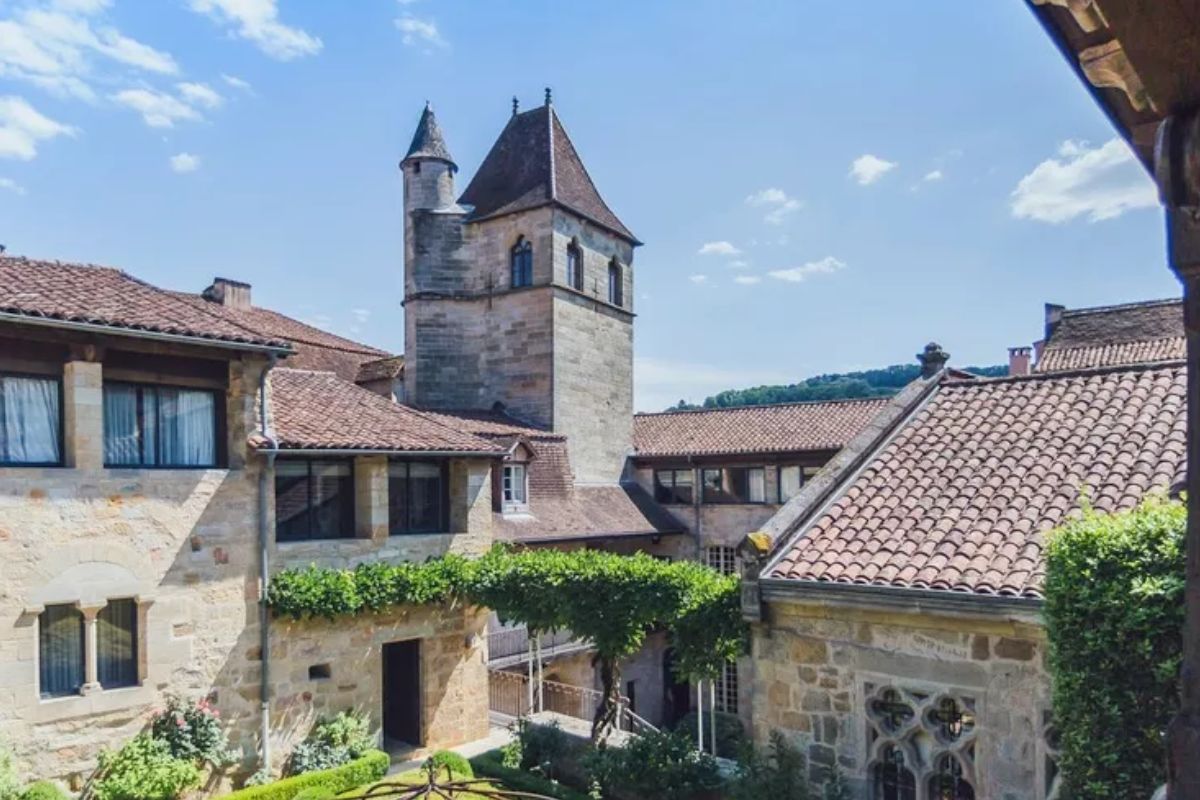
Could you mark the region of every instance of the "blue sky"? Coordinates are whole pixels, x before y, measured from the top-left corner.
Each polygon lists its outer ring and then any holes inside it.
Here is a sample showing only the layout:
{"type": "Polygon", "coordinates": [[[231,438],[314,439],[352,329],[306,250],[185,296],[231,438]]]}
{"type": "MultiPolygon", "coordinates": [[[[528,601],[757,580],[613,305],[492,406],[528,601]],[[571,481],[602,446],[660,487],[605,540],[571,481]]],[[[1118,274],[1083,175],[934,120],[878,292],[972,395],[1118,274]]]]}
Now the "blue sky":
{"type": "Polygon", "coordinates": [[[506,121],[513,93],[528,107],[551,85],[559,112],[608,204],[646,244],[635,255],[637,406],[647,410],[729,388],[912,360],[921,345],[935,338],[962,364],[1003,362],[1006,347],[1038,338],[1044,301],[1081,306],[1169,296],[1179,291],[1165,265],[1161,220],[1150,184],[1022,2],[712,2],[372,0],[0,0],[0,240],[12,253],[111,264],[165,287],[201,290],[215,274],[252,282],[255,301],[384,348],[402,350],[400,181],[397,167],[425,99],[432,100],[465,183],[506,121]]]}

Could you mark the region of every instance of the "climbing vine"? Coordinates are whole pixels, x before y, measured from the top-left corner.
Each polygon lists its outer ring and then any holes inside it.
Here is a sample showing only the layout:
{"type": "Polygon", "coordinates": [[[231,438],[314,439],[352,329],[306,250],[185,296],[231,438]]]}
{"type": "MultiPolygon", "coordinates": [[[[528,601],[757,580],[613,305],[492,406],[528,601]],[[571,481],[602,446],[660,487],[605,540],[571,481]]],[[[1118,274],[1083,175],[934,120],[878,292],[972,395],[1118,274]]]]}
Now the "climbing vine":
{"type": "Polygon", "coordinates": [[[503,621],[521,623],[536,633],[568,629],[593,644],[604,688],[604,699],[594,719],[593,736],[602,736],[615,724],[620,684],[619,661],[636,653],[651,631],[665,630],[672,636],[678,673],[689,679],[712,678],[741,652],[745,632],[740,613],[737,580],[694,562],[664,562],[643,554],[624,556],[601,551],[511,550],[499,546],[476,560],[451,555],[418,564],[364,564],[352,570],[315,567],[281,572],[272,579],[267,602],[276,614],[299,619],[318,617],[334,619],[344,616],[380,612],[397,605],[441,603],[458,600],[493,609],[503,621]]]}

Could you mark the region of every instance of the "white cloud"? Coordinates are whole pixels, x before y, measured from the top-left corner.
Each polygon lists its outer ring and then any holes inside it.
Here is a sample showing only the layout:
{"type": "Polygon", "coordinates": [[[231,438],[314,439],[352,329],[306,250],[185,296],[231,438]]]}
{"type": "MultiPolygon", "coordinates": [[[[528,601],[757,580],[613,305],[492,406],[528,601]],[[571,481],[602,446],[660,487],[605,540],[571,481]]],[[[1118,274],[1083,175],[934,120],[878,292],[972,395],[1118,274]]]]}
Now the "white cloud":
{"type": "Polygon", "coordinates": [[[854,178],[861,185],[869,185],[875,182],[888,172],[896,168],[898,164],[880,158],[871,154],[864,154],[853,161],[848,175],[854,178]]]}
{"type": "Polygon", "coordinates": [[[796,376],[770,370],[730,369],[711,364],[686,362],[637,356],[634,361],[635,407],[641,411],[660,411],[682,399],[700,401],[705,397],[726,389],[768,384],[792,383],[796,376]]]}
{"type": "Polygon", "coordinates": [[[752,275],[739,275],[734,278],[735,283],[746,285],[753,285],[761,282],[761,277],[752,275]]]}
{"type": "Polygon", "coordinates": [[[395,25],[402,33],[402,42],[407,46],[423,44],[439,47],[445,47],[449,44],[442,36],[434,20],[422,20],[407,14],[395,20],[395,25]]]}
{"type": "Polygon", "coordinates": [[[784,190],[772,187],[763,189],[748,196],[745,201],[749,206],[769,209],[763,219],[769,224],[777,225],[782,223],[788,215],[800,209],[802,205],[800,201],[787,195],[784,190]]]}
{"type": "Polygon", "coordinates": [[[186,152],[182,152],[169,158],[170,168],[177,173],[188,173],[196,171],[200,166],[201,161],[199,157],[186,152]]]}
{"type": "Polygon", "coordinates": [[[18,195],[23,195],[26,193],[24,187],[20,185],[10,178],[0,177],[0,188],[14,193],[18,195]]]}
{"type": "Polygon", "coordinates": [[[91,15],[107,9],[112,6],[112,0],[53,0],[52,4],[56,9],[64,11],[68,13],[76,13],[86,15],[91,15]]]}
{"type": "Polygon", "coordinates": [[[693,283],[698,284],[702,284],[707,283],[708,279],[707,275],[701,274],[694,274],[689,276],[689,280],[693,283]]]}
{"type": "Polygon", "coordinates": [[[1057,158],[1048,158],[1021,179],[1011,195],[1011,210],[1014,217],[1052,223],[1063,223],[1084,215],[1092,222],[1115,218],[1130,210],[1158,206],[1158,199],[1155,187],[1122,139],[1114,138],[1099,147],[1090,147],[1087,142],[1067,141],[1060,146],[1057,158]]]}
{"type": "Polygon", "coordinates": [[[190,6],[193,11],[203,14],[230,29],[232,35],[250,41],[267,55],[278,60],[285,61],[318,53],[324,47],[321,40],[301,29],[284,24],[279,19],[277,0],[191,0],[190,6]]]}
{"type": "Polygon", "coordinates": [[[148,89],[127,89],[112,95],[111,99],[116,102],[140,113],[148,126],[158,128],[173,128],[176,121],[194,121],[202,119],[200,113],[190,105],[171,95],[148,89]]]}
{"type": "Polygon", "coordinates": [[[36,157],[38,143],[64,135],[72,137],[76,133],[75,129],[46,117],[36,110],[21,96],[0,96],[0,158],[11,158],[28,161],[36,157]]]}
{"type": "Polygon", "coordinates": [[[738,255],[741,251],[731,243],[723,240],[721,241],[708,242],[702,245],[698,251],[698,255],[738,255]]]}
{"type": "Polygon", "coordinates": [[[750,262],[742,259],[738,259],[730,262],[728,264],[729,267],[735,269],[744,269],[750,266],[750,262]]]}
{"type": "Polygon", "coordinates": [[[253,88],[249,82],[239,77],[222,73],[221,78],[227,85],[244,92],[249,93],[253,93],[253,88]]]}
{"type": "Polygon", "coordinates": [[[222,105],[224,101],[223,97],[205,83],[184,82],[176,85],[183,100],[194,106],[202,106],[209,109],[214,109],[222,105]]]}
{"type": "Polygon", "coordinates": [[[351,314],[359,324],[365,324],[371,316],[371,311],[368,309],[360,308],[351,309],[351,314]]]}
{"type": "Polygon", "coordinates": [[[801,283],[813,275],[830,274],[844,269],[846,265],[835,257],[828,256],[817,261],[809,262],[802,265],[785,269],[775,270],[768,273],[771,277],[788,282],[801,283]]]}
{"type": "Polygon", "coordinates": [[[923,176],[922,180],[926,182],[934,182],[943,180],[944,176],[943,172],[939,169],[934,169],[923,176]]]}

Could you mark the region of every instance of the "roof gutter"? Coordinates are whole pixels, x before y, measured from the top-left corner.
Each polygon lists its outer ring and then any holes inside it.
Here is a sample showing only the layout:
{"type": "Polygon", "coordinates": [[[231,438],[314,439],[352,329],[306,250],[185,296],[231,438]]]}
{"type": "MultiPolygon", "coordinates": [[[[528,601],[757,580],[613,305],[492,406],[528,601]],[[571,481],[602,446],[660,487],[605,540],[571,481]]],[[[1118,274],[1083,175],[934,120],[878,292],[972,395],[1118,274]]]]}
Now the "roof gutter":
{"type": "Polygon", "coordinates": [[[47,317],[32,316],[10,312],[0,311],[0,322],[7,322],[66,330],[113,335],[155,341],[193,345],[198,345],[243,351],[259,352],[279,356],[286,356],[294,354],[295,350],[289,346],[257,344],[181,334],[166,333],[119,326],[63,320],[47,317]]]}
{"type": "Polygon", "coordinates": [[[266,455],[288,457],[296,456],[301,457],[311,455],[334,456],[383,455],[402,456],[503,458],[506,454],[505,450],[472,451],[426,450],[409,450],[366,448],[286,448],[272,447],[270,448],[255,448],[258,453],[266,455]]]}
{"type": "Polygon", "coordinates": [[[591,541],[613,539],[660,538],[658,537],[683,535],[687,533],[683,528],[660,531],[636,532],[638,531],[574,534],[567,534],[529,538],[497,539],[500,541],[512,544],[525,545],[531,545],[580,541],[591,541]]]}
{"type": "Polygon", "coordinates": [[[1041,598],[1025,597],[864,584],[857,584],[776,578],[761,578],[759,583],[764,601],[789,601],[833,602],[842,605],[885,608],[892,611],[900,609],[919,613],[928,611],[947,613],[1016,613],[1039,616],[1044,602],[1041,598]]]}

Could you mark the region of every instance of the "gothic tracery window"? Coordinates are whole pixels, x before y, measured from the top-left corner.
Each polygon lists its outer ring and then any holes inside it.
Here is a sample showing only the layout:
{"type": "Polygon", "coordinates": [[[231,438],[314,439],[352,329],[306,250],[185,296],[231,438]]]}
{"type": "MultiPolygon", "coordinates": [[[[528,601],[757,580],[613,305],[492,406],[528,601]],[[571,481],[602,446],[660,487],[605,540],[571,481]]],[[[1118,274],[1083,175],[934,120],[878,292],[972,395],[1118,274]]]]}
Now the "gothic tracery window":
{"type": "Polygon", "coordinates": [[[868,747],[871,757],[869,771],[873,800],[975,800],[975,705],[971,698],[948,692],[929,692],[902,686],[875,685],[868,682],[865,686],[868,747]]]}

